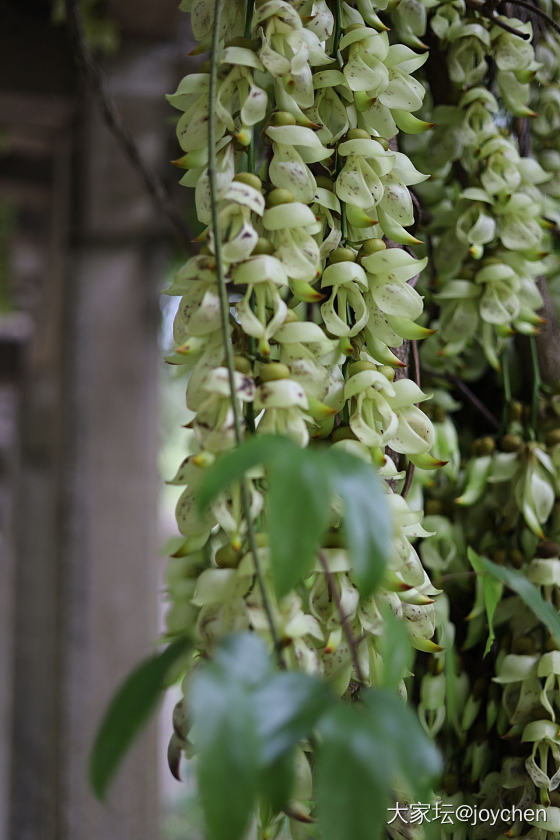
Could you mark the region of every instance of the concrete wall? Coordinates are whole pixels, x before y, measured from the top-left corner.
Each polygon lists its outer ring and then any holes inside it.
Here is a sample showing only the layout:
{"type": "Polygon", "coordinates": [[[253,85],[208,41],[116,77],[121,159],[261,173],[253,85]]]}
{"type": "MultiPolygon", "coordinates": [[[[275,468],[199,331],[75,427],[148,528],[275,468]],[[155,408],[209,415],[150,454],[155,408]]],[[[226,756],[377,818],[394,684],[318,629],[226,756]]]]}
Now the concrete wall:
{"type": "MultiPolygon", "coordinates": [[[[27,4],[11,3],[9,21],[0,34],[0,129],[7,138],[8,154],[0,162],[0,199],[9,199],[19,212],[12,256],[16,306],[29,317],[30,335],[21,348],[21,365],[9,369],[9,385],[2,381],[3,421],[0,451],[11,453],[0,471],[0,581],[3,586],[0,721],[3,725],[0,774],[0,839],[11,840],[156,840],[158,817],[156,730],[154,725],[135,747],[103,806],[95,801],[86,783],[86,761],[92,738],[108,699],[131,667],[154,649],[158,626],[157,471],[158,290],[169,250],[168,229],[146,195],[141,180],[122,155],[73,69],[63,32],[53,33],[47,22],[33,16],[27,4]]],[[[118,58],[106,63],[108,84],[144,156],[164,172],[168,154],[165,121],[169,114],[161,95],[177,84],[177,47],[172,42],[125,34],[118,58]]]]}

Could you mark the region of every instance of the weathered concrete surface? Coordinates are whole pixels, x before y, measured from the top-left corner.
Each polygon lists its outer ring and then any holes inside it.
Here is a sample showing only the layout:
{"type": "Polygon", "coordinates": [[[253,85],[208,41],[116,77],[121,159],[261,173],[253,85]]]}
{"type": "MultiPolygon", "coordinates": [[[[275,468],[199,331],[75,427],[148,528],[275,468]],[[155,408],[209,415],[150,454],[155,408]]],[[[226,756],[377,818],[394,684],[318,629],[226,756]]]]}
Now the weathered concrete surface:
{"type": "MultiPolygon", "coordinates": [[[[157,840],[158,770],[155,726],[147,731],[131,754],[103,806],[94,800],[86,781],[87,754],[101,714],[119,682],[140,658],[152,652],[157,634],[158,570],[157,539],[157,367],[159,363],[157,296],[167,249],[168,231],[145,194],[142,181],[121,154],[88,95],[69,76],[69,50],[61,51],[63,36],[44,23],[34,28],[31,6],[10,1],[11,23],[0,35],[0,127],[9,129],[10,157],[0,162],[0,197],[8,198],[20,209],[14,257],[18,307],[29,313],[33,329],[25,347],[23,367],[4,402],[13,453],[5,486],[9,488],[10,541],[2,547],[3,640],[0,669],[5,685],[0,701],[1,721],[12,725],[0,768],[0,840],[157,840]],[[21,421],[13,421],[14,405],[19,405],[21,421]]],[[[168,155],[165,120],[170,114],[161,95],[177,84],[176,46],[154,40],[155,26],[149,40],[136,41],[124,32],[121,55],[107,64],[108,85],[145,157],[165,172],[168,155]]]]}

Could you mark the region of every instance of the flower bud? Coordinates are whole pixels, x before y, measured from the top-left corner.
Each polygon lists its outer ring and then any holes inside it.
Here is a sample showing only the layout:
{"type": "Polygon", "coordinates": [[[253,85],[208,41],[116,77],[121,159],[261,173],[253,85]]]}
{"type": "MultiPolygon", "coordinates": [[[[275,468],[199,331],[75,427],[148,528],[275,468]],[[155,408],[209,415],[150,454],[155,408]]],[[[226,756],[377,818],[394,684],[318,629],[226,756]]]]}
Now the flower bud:
{"type": "Polygon", "coordinates": [[[245,356],[239,355],[234,355],[234,362],[235,370],[245,375],[251,375],[252,371],[250,362],[245,356]]]}
{"type": "Polygon", "coordinates": [[[270,125],[277,126],[287,126],[296,124],[296,119],[293,114],[287,111],[276,111],[271,115],[270,120],[270,125]]]}
{"type": "Polygon", "coordinates": [[[277,362],[269,362],[268,364],[261,366],[259,374],[261,382],[273,381],[282,379],[286,379],[290,377],[290,370],[287,365],[277,362]]]}
{"type": "Polygon", "coordinates": [[[474,455],[491,455],[495,448],[495,444],[494,440],[489,436],[488,436],[474,440],[472,450],[474,455]]]}
{"type": "Polygon", "coordinates": [[[218,568],[236,568],[238,565],[243,555],[241,551],[237,550],[237,551],[230,545],[225,545],[218,549],[215,555],[215,562],[218,568]]]}
{"type": "Polygon", "coordinates": [[[371,135],[366,130],[357,128],[353,128],[348,132],[346,136],[346,140],[364,139],[371,140],[371,135]]]}
{"type": "Polygon", "coordinates": [[[332,441],[336,442],[344,440],[356,440],[356,436],[350,427],[346,426],[338,426],[333,432],[332,437],[332,441]]]}
{"type": "Polygon", "coordinates": [[[352,376],[363,371],[370,370],[377,371],[377,366],[373,363],[366,360],[362,360],[360,361],[351,363],[348,367],[348,377],[352,376]]]}
{"type": "Polygon", "coordinates": [[[378,370],[390,381],[394,381],[395,376],[395,372],[394,368],[393,368],[388,365],[382,365],[378,370]]]}
{"type": "Polygon", "coordinates": [[[259,237],[255,246],[252,252],[252,255],[264,255],[262,254],[271,255],[274,251],[274,247],[270,240],[264,237],[259,237]]]}
{"type": "Polygon", "coordinates": [[[358,254],[358,260],[368,256],[379,251],[386,249],[386,243],[381,239],[377,238],[373,238],[367,240],[362,246],[358,254]]]}
{"type": "Polygon", "coordinates": [[[507,434],[502,437],[499,443],[499,446],[502,451],[509,452],[519,452],[523,447],[523,440],[517,435],[511,434],[507,434]]]}
{"type": "Polygon", "coordinates": [[[262,183],[260,178],[256,175],[252,173],[248,172],[241,172],[236,174],[233,180],[250,186],[257,190],[262,191],[262,183]]]}
{"type": "Polygon", "coordinates": [[[332,251],[329,256],[328,261],[329,264],[333,264],[345,261],[356,261],[356,256],[355,252],[351,249],[346,247],[339,247],[332,251]]]}
{"type": "Polygon", "coordinates": [[[294,202],[294,198],[293,193],[289,190],[281,188],[274,188],[268,195],[266,201],[267,207],[274,207],[283,204],[294,202]]]}

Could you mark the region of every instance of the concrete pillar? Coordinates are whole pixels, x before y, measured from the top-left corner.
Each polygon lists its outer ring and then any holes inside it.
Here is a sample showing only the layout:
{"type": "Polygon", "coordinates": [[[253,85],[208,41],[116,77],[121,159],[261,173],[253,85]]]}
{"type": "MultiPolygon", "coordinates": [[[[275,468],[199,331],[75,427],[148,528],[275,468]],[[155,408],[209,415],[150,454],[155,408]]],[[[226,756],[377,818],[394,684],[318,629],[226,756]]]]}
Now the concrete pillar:
{"type": "MultiPolygon", "coordinates": [[[[79,221],[75,231],[70,273],[76,294],[73,377],[76,396],[74,494],[78,504],[72,538],[68,623],[67,711],[68,735],[64,821],[64,840],[155,840],[158,833],[158,768],[155,724],[141,737],[109,793],[107,806],[94,801],[83,774],[88,750],[101,715],[116,686],[138,660],[152,652],[157,638],[158,581],[161,563],[157,549],[157,420],[159,348],[157,338],[159,319],[158,293],[165,267],[167,229],[144,190],[142,180],[121,153],[93,104],[89,101],[82,131],[79,221]]],[[[106,65],[108,86],[131,133],[150,164],[163,169],[166,107],[161,94],[173,87],[173,70],[159,46],[125,42],[118,58],[106,65]]]]}
{"type": "MultiPolygon", "coordinates": [[[[0,766],[0,840],[158,840],[158,766],[155,722],[135,746],[103,805],[94,800],[86,779],[87,756],[100,718],[114,690],[138,660],[154,651],[158,628],[158,584],[161,562],[157,550],[157,420],[159,347],[158,289],[162,281],[169,239],[166,223],[154,210],[137,173],[123,157],[86,91],[79,90],[70,109],[55,110],[54,79],[40,78],[34,93],[36,70],[25,79],[26,90],[19,90],[20,75],[0,75],[0,118],[20,145],[21,159],[8,173],[0,167],[0,196],[8,194],[20,210],[15,279],[25,277],[30,296],[21,303],[33,325],[24,368],[17,385],[22,419],[17,425],[21,453],[17,480],[10,477],[11,521],[15,520],[11,566],[1,565],[7,639],[15,640],[11,659],[2,645],[0,670],[8,686],[1,699],[2,722],[12,719],[9,736],[10,778],[7,797],[6,764],[0,766]],[[10,808],[3,821],[2,804],[10,808]]],[[[108,84],[145,158],[165,172],[168,109],[162,95],[176,86],[175,47],[124,36],[120,56],[106,65],[108,84]]],[[[7,64],[33,65],[32,57],[49,51],[49,28],[33,33],[30,20],[22,13],[21,28],[0,33],[7,64]]],[[[59,48],[45,66],[59,69],[64,62],[59,48]]]]}

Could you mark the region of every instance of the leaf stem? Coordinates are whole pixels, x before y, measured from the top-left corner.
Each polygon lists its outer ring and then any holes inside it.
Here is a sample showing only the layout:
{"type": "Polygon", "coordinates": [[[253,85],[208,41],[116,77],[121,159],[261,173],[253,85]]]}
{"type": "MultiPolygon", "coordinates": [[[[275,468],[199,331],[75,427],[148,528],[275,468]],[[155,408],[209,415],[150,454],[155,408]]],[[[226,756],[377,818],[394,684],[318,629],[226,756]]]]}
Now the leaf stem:
{"type": "Polygon", "coordinates": [[[341,67],[343,63],[340,53],[339,46],[342,34],[342,0],[336,0],[335,7],[335,26],[333,44],[333,54],[341,67]]]}
{"type": "Polygon", "coordinates": [[[319,560],[325,574],[327,584],[337,610],[345,637],[349,647],[354,668],[357,677],[360,683],[365,684],[365,679],[358,656],[358,647],[359,643],[354,636],[347,616],[343,610],[339,594],[336,587],[332,572],[330,570],[324,553],[320,550],[319,555],[319,560]]]}
{"type": "Polygon", "coordinates": [[[532,426],[535,436],[537,436],[538,428],[539,398],[541,383],[541,378],[536,340],[534,336],[530,336],[529,339],[530,346],[533,381],[532,394],[532,409],[531,416],[532,426]]]}
{"type": "Polygon", "coordinates": [[[509,420],[511,400],[511,385],[509,359],[507,345],[502,355],[503,389],[504,387],[504,406],[502,423],[504,432],[506,430],[509,420]]]}
{"type": "Polygon", "coordinates": [[[247,171],[251,173],[255,173],[255,149],[254,132],[247,150],[247,171]]]}
{"type": "Polygon", "coordinates": [[[493,4],[489,4],[486,0],[466,0],[466,7],[478,11],[480,15],[484,17],[510,34],[514,35],[524,40],[530,40],[530,34],[521,32],[510,25],[497,16],[495,8],[493,4]]]}
{"type": "MultiPolygon", "coordinates": [[[[242,442],[242,429],[239,406],[235,394],[235,370],[229,320],[229,302],[221,250],[221,239],[219,227],[217,184],[217,165],[215,139],[216,131],[216,102],[220,22],[223,0],[215,0],[210,67],[208,136],[208,149],[209,163],[208,170],[211,205],[211,226],[214,243],[214,252],[220,309],[221,328],[229,381],[235,440],[238,447],[242,442]]],[[[264,608],[269,626],[278,663],[281,668],[286,668],[281,651],[279,637],[265,584],[257,548],[251,515],[249,489],[245,476],[241,481],[241,499],[243,515],[246,523],[249,547],[264,608]]]]}
{"type": "Polygon", "coordinates": [[[487,421],[491,425],[496,429],[500,429],[500,424],[497,419],[465,383],[457,375],[447,372],[442,372],[423,366],[424,372],[433,377],[438,379],[445,380],[453,384],[457,390],[461,392],[487,421]]]}
{"type": "Polygon", "coordinates": [[[512,5],[516,5],[526,9],[539,16],[544,20],[558,33],[560,33],[560,27],[553,18],[541,9],[535,4],[527,2],[524,0],[508,0],[512,5]]]}
{"type": "Polygon", "coordinates": [[[252,21],[254,10],[255,4],[255,0],[247,0],[246,16],[245,21],[244,38],[250,38],[251,36],[252,21]]]}

